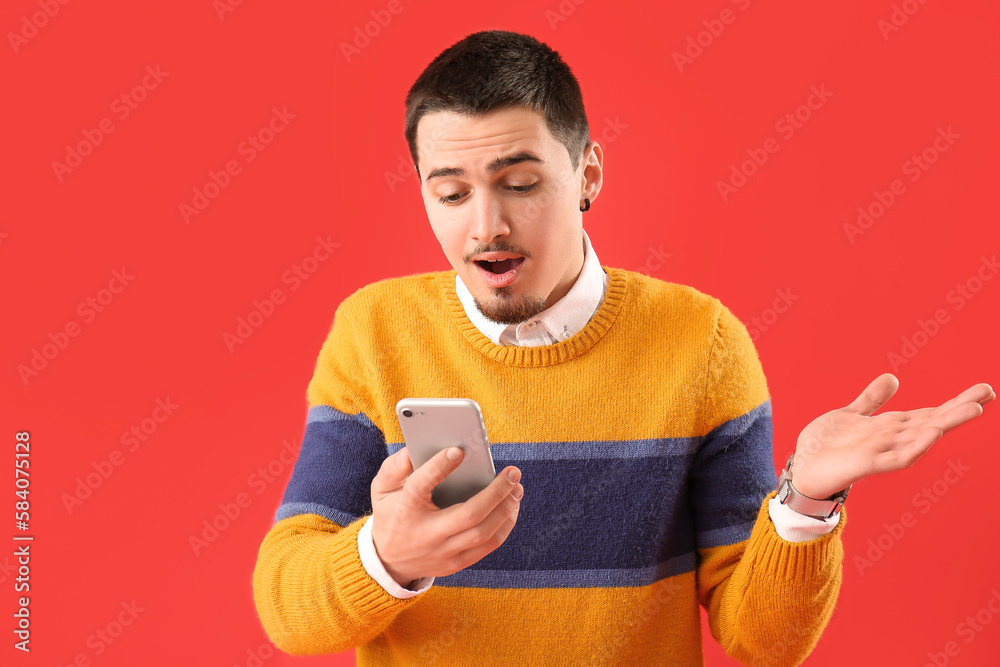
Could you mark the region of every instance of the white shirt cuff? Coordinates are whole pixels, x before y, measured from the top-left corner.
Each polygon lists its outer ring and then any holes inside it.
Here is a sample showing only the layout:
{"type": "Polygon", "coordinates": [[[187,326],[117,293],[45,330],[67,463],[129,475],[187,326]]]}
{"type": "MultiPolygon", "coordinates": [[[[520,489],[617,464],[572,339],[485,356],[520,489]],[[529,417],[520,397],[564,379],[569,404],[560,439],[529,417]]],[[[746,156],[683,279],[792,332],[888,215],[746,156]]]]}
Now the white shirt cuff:
{"type": "Polygon", "coordinates": [[[391,595],[401,599],[412,598],[429,589],[434,581],[434,577],[425,577],[415,580],[409,585],[414,588],[405,588],[399,585],[386,570],[378,556],[374,544],[371,532],[373,516],[369,516],[358,533],[358,542],[359,554],[363,565],[368,574],[374,579],[391,595]]]}
{"type": "Polygon", "coordinates": [[[769,514],[779,536],[788,542],[802,542],[818,538],[829,533],[837,526],[840,516],[839,511],[829,518],[821,520],[799,513],[787,506],[782,504],[775,498],[770,498],[769,503],[769,514]]]}

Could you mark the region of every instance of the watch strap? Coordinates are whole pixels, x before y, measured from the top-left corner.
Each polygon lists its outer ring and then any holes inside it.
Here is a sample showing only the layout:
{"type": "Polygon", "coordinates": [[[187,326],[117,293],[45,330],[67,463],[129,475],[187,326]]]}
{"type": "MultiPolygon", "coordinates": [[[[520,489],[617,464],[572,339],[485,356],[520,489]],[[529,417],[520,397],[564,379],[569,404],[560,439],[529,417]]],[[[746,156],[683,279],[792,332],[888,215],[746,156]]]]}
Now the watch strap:
{"type": "Polygon", "coordinates": [[[796,490],[792,482],[792,475],[793,455],[789,456],[778,482],[776,498],[781,504],[786,505],[797,512],[820,520],[829,518],[840,511],[853,485],[846,488],[824,499],[817,499],[806,496],[796,490]]]}

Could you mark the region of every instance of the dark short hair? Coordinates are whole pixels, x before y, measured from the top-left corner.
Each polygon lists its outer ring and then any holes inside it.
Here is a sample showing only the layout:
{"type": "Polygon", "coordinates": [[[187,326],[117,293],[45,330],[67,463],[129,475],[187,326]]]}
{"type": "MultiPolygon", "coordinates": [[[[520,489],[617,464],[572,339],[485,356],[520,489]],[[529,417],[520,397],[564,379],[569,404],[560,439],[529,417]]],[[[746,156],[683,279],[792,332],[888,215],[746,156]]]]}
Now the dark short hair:
{"type": "Polygon", "coordinates": [[[499,109],[523,107],[542,112],[551,134],[566,147],[574,170],[578,167],[583,151],[591,140],[580,87],[569,67],[552,48],[530,36],[509,31],[489,30],[471,34],[440,53],[425,69],[411,87],[406,97],[405,134],[413,162],[417,166],[417,126],[424,114],[440,111],[451,111],[471,115],[481,115],[499,109]]]}

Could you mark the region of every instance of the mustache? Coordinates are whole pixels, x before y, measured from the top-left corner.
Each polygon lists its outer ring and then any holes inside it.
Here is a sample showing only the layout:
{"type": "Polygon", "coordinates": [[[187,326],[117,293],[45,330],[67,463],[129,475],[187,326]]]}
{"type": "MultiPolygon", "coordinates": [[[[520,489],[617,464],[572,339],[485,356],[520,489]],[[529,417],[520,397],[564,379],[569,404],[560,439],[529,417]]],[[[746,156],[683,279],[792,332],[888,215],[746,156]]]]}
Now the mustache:
{"type": "Polygon", "coordinates": [[[516,254],[526,258],[531,258],[531,253],[506,242],[501,242],[489,246],[485,245],[476,247],[473,251],[467,254],[463,259],[467,262],[471,261],[473,257],[486,253],[493,252],[506,252],[516,254]]]}

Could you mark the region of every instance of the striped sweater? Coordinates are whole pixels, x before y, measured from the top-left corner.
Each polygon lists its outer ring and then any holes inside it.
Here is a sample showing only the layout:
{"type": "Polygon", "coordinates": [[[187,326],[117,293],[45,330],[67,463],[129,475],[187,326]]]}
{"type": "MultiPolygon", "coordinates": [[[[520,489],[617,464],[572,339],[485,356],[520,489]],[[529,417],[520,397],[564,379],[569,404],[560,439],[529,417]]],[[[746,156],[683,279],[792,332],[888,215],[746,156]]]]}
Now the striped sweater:
{"type": "Polygon", "coordinates": [[[795,665],[810,653],[833,612],[841,582],[845,509],[832,533],[806,542],[786,542],[776,532],[767,512],[776,482],[772,453],[771,404],[761,364],[745,327],[719,300],[691,288],[617,268],[602,267],[609,277],[607,295],[585,328],[567,340],[540,347],[496,346],[470,322],[456,293],[454,270],[384,280],[359,289],[339,305],[307,391],[308,415],[301,450],[272,527],[263,539],[253,577],[254,598],[263,627],[277,647],[291,654],[337,653],[357,646],[358,665],[702,665],[699,604],[707,610],[711,632],[729,654],[750,665],[795,665]],[[393,406],[402,397],[469,397],[480,403],[497,471],[514,464],[522,470],[525,493],[515,528],[503,545],[467,569],[435,579],[433,588],[414,598],[396,599],[367,574],[358,555],[357,533],[371,512],[370,483],[384,459],[404,446],[393,406]]]}

